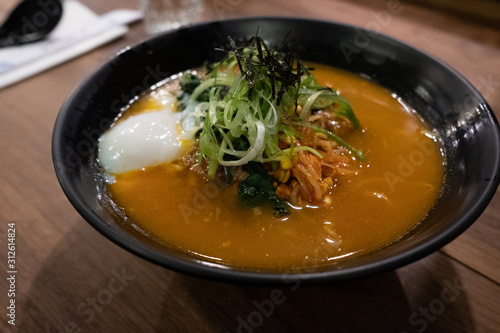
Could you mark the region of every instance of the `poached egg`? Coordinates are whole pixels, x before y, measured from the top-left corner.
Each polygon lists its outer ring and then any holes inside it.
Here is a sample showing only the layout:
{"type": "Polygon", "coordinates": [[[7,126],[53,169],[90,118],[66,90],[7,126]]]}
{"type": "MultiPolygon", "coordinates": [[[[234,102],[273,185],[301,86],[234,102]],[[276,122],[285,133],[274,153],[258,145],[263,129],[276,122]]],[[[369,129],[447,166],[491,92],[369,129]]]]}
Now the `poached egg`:
{"type": "Polygon", "coordinates": [[[118,174],[170,162],[178,159],[194,139],[196,130],[186,130],[181,127],[180,123],[185,112],[175,112],[175,103],[172,103],[172,98],[175,102],[175,95],[170,95],[168,103],[160,103],[164,106],[158,110],[137,114],[117,123],[100,137],[98,145],[98,158],[101,165],[109,175],[118,174]]]}

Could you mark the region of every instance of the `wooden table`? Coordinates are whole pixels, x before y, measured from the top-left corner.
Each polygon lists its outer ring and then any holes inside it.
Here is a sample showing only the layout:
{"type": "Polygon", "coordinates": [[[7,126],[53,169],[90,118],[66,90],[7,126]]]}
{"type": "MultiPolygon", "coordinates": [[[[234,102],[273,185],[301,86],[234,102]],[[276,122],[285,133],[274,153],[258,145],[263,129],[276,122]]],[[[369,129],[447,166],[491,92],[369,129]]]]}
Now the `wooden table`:
{"type": "MultiPolygon", "coordinates": [[[[272,309],[267,301],[277,289],[216,283],[175,273],[140,259],[120,248],[100,235],[80,217],[70,204],[60,188],[52,167],[50,144],[53,125],[60,106],[82,79],[123,46],[136,42],[145,37],[143,23],[138,23],[122,38],[50,70],[0,91],[1,110],[0,141],[2,156],[0,163],[0,268],[0,318],[0,332],[312,332],[500,332],[500,195],[496,195],[480,219],[461,236],[443,249],[413,264],[375,277],[334,285],[278,289],[282,294],[272,309]],[[7,271],[7,231],[9,222],[16,223],[16,327],[7,324],[9,307],[7,271]]],[[[500,117],[500,27],[453,16],[406,2],[401,4],[401,12],[384,19],[382,13],[388,6],[387,1],[269,0],[264,1],[218,0],[206,4],[204,20],[259,15],[302,16],[349,23],[363,27],[377,25],[383,33],[407,42],[444,60],[468,78],[485,96],[500,117]]],[[[137,8],[136,0],[81,1],[100,14],[115,8],[137,8]]],[[[0,0],[1,16],[18,0],[0,0]]]]}

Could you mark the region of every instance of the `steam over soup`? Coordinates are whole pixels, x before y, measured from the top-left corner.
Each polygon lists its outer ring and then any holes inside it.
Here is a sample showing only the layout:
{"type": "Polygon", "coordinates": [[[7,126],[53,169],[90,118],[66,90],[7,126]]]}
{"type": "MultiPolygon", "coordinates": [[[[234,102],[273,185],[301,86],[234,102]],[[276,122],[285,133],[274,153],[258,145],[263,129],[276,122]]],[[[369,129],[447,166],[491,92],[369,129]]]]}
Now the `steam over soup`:
{"type": "Polygon", "coordinates": [[[259,39],[236,51],[206,74],[190,71],[176,75],[142,96],[124,111],[111,129],[101,137],[99,144],[99,161],[105,173],[111,198],[135,225],[156,240],[212,262],[265,269],[288,269],[323,265],[376,249],[395,241],[416,226],[425,216],[440,194],[444,176],[443,157],[436,134],[395,94],[355,75],[330,67],[313,64],[307,66],[265,48],[259,39]]]}

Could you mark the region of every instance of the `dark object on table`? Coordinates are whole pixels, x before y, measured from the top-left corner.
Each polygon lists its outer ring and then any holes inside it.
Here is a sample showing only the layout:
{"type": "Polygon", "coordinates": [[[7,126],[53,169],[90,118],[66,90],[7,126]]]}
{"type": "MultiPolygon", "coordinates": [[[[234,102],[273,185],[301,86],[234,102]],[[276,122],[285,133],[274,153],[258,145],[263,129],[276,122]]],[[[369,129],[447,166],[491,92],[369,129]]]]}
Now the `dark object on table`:
{"type": "Polygon", "coordinates": [[[45,1],[33,0],[24,0],[19,3],[9,15],[0,28],[0,47],[13,46],[38,41],[44,38],[56,27],[60,20],[63,12],[62,4],[60,0],[49,0],[45,1]]]}

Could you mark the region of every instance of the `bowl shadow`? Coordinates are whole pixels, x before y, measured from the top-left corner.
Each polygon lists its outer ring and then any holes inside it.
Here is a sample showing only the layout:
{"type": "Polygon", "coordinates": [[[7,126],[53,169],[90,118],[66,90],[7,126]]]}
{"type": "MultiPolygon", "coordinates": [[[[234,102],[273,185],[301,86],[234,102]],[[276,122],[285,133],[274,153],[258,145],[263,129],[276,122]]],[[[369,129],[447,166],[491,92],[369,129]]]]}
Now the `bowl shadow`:
{"type": "MultiPolygon", "coordinates": [[[[296,281],[277,287],[264,287],[221,283],[176,273],[145,261],[112,244],[80,219],[75,219],[74,225],[56,246],[43,264],[20,302],[19,313],[26,318],[20,318],[19,331],[26,332],[98,332],[330,332],[419,332],[423,324],[412,324],[408,319],[419,307],[427,306],[432,299],[429,295],[439,296],[444,278],[457,276],[450,258],[437,253],[402,269],[367,278],[320,286],[303,286],[296,281]]],[[[473,332],[474,326],[466,293],[425,327],[425,332],[449,332],[450,322],[457,332],[473,332]]]]}
{"type": "MultiPolygon", "coordinates": [[[[402,270],[392,271],[371,277],[320,286],[300,286],[300,284],[291,284],[287,287],[269,288],[224,284],[206,281],[177,274],[171,282],[171,288],[185,291],[190,297],[189,309],[204,317],[201,321],[211,323],[207,332],[234,332],[241,333],[264,332],[394,332],[402,333],[424,332],[474,332],[474,323],[471,316],[466,295],[458,297],[440,313],[434,313],[433,304],[441,297],[442,291],[447,286],[442,282],[447,279],[435,272],[446,272],[446,276],[457,276],[450,259],[442,254],[435,254],[402,270]]],[[[167,312],[173,305],[170,298],[165,298],[163,306],[167,312]]],[[[168,321],[159,320],[156,326],[161,327],[168,325],[168,321]]]]}

